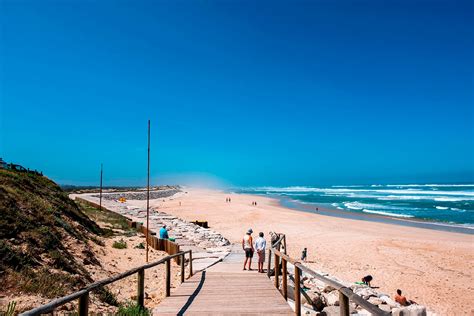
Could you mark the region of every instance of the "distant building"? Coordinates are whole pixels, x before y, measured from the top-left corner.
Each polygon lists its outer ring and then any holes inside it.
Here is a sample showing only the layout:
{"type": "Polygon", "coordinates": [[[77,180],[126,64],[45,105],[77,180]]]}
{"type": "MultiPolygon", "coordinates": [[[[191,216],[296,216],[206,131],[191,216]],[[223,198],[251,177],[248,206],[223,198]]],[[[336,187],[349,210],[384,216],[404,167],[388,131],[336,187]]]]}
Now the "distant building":
{"type": "Polygon", "coordinates": [[[43,176],[43,173],[36,170],[32,170],[25,168],[19,164],[7,163],[2,159],[4,158],[0,158],[0,169],[5,169],[14,171],[25,172],[38,175],[43,176]]]}
{"type": "Polygon", "coordinates": [[[2,159],[4,158],[0,158],[0,169],[7,169],[7,163],[2,159]]]}

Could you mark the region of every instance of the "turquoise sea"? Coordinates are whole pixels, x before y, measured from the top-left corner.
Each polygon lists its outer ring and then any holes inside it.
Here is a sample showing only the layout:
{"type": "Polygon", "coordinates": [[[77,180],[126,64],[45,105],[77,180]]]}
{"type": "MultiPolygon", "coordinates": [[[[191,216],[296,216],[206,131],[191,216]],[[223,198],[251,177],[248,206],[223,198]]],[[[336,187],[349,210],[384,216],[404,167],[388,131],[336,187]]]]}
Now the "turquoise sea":
{"type": "Polygon", "coordinates": [[[388,184],[383,185],[375,184],[371,185],[361,185],[318,187],[295,186],[287,187],[264,187],[242,188],[235,190],[240,193],[244,193],[275,196],[284,198],[298,203],[316,207],[368,214],[373,214],[403,219],[416,219],[458,225],[468,228],[474,229],[474,184],[388,184]]]}

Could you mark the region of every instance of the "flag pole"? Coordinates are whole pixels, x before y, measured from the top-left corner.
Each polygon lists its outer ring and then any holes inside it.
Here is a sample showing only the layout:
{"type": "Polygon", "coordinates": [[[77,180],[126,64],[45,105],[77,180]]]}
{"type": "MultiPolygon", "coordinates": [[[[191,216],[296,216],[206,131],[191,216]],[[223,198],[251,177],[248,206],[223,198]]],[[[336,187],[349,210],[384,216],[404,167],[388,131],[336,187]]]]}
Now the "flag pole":
{"type": "Polygon", "coordinates": [[[146,234],[146,261],[148,264],[149,240],[149,205],[150,185],[150,120],[148,120],[148,158],[147,179],[147,207],[146,234]]]}
{"type": "Polygon", "coordinates": [[[100,180],[100,192],[99,197],[100,195],[100,204],[99,202],[100,207],[100,211],[102,211],[102,192],[103,176],[103,164],[101,163],[100,180]]]}

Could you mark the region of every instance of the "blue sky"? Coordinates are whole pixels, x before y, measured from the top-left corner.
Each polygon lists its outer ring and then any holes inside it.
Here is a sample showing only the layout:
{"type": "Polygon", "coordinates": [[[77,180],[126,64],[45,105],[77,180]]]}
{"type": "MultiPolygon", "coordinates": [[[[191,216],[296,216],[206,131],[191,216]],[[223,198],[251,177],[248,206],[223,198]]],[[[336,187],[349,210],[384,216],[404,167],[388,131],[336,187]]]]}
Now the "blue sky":
{"type": "Polygon", "coordinates": [[[105,183],[111,185],[142,185],[146,183],[146,151],[147,119],[152,123],[152,183],[183,182],[195,177],[235,185],[306,185],[405,182],[439,182],[474,181],[474,10],[472,1],[304,1],[273,2],[234,1],[26,1],[1,0],[0,87],[0,157],[41,170],[56,181],[75,184],[97,184],[101,161],[105,169],[105,183]]]}

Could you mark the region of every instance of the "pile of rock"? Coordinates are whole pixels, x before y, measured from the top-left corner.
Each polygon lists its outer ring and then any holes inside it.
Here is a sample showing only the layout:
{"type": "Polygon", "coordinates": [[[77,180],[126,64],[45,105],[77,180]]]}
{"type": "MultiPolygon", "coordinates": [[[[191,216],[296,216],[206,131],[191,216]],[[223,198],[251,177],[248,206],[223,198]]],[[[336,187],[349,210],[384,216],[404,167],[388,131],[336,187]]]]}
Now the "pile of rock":
{"type": "Polygon", "coordinates": [[[165,213],[159,212],[154,214],[154,218],[160,219],[162,223],[168,226],[171,230],[171,235],[176,238],[183,238],[193,242],[196,245],[204,249],[214,248],[219,247],[229,246],[230,244],[229,240],[228,240],[220,234],[208,228],[204,228],[192,223],[183,220],[177,217],[171,216],[165,213]]]}
{"type": "MultiPolygon", "coordinates": [[[[124,198],[127,200],[147,200],[147,191],[130,191],[132,192],[110,193],[104,193],[102,196],[103,199],[108,200],[119,200],[120,198],[124,198]]],[[[166,198],[172,196],[177,193],[182,192],[176,188],[162,190],[154,191],[150,191],[150,199],[159,199],[166,198]]],[[[92,197],[99,198],[99,195],[92,195],[92,197]]]]}
{"type": "MultiPolygon", "coordinates": [[[[339,302],[339,292],[331,286],[324,284],[321,280],[306,276],[301,278],[303,291],[301,299],[306,315],[339,315],[340,311],[339,302]]],[[[392,300],[389,295],[378,292],[366,285],[353,284],[349,284],[330,276],[326,273],[316,272],[339,283],[344,285],[349,288],[355,293],[372,304],[379,307],[382,311],[390,312],[394,315],[401,316],[425,316],[429,314],[424,306],[418,305],[413,305],[404,307],[392,300]]],[[[350,302],[350,313],[354,315],[371,315],[368,311],[353,302],[350,302]]],[[[291,299],[294,292],[293,273],[289,270],[290,278],[288,282],[290,297],[291,299]]]]}

